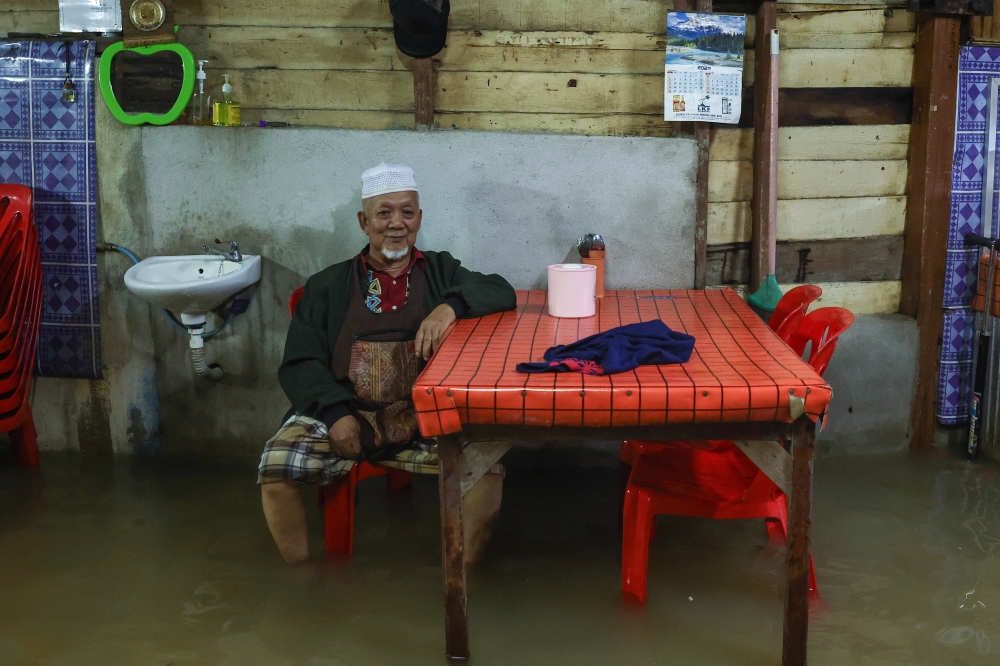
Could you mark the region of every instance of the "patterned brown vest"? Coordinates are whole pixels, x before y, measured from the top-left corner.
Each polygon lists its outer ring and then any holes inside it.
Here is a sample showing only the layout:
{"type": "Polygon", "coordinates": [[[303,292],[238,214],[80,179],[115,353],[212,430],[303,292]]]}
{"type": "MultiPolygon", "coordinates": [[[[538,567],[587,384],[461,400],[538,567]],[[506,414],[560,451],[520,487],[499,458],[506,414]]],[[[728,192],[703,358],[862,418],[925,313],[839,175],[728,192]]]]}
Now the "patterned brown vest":
{"type": "Polygon", "coordinates": [[[350,286],[350,300],[347,316],[334,348],[332,363],[333,375],[339,380],[348,379],[353,386],[355,415],[361,424],[361,442],[366,460],[380,460],[389,457],[408,445],[419,433],[411,395],[412,386],[424,363],[415,348],[415,336],[425,316],[423,305],[425,277],[423,263],[415,264],[410,272],[408,301],[404,306],[394,311],[374,313],[366,305],[366,292],[362,287],[363,261],[359,254],[354,260],[350,286]]]}

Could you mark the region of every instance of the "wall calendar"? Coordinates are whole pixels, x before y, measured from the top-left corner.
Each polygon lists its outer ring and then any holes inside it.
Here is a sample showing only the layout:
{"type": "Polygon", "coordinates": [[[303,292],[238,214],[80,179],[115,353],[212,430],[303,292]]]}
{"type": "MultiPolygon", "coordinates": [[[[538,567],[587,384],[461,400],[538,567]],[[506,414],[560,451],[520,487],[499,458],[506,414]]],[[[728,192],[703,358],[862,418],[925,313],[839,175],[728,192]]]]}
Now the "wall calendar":
{"type": "Polygon", "coordinates": [[[699,121],[736,124],[740,121],[746,16],[670,12],[667,21],[667,42],[665,62],[665,105],[664,118],[668,121],[699,121]]]}

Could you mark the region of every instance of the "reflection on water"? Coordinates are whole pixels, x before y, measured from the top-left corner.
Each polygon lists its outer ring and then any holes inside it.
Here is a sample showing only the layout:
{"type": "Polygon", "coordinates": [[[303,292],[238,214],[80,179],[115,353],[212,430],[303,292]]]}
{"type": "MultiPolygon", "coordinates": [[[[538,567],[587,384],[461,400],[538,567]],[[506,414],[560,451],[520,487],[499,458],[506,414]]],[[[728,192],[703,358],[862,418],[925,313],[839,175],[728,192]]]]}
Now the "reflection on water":
{"type": "Polygon", "coordinates": [[[993,654],[992,660],[995,664],[1000,654],[1000,539],[1000,517],[997,507],[1000,491],[996,470],[967,469],[938,472],[934,495],[935,504],[929,514],[926,547],[942,557],[945,571],[954,571],[955,575],[944,577],[942,589],[935,596],[936,616],[944,626],[936,635],[941,644],[954,648],[954,652],[968,660],[974,655],[983,656],[993,654]],[[958,515],[950,508],[957,506],[958,515]]]}
{"type": "MultiPolygon", "coordinates": [[[[383,478],[363,482],[359,495],[355,555],[350,563],[323,563],[319,514],[309,500],[316,558],[303,566],[289,567],[279,560],[261,517],[252,461],[86,460],[67,454],[45,456],[41,472],[14,469],[4,449],[0,471],[0,665],[265,665],[443,664],[443,634],[436,480],[419,477],[410,493],[387,494],[383,478]]],[[[762,523],[660,517],[650,552],[649,602],[643,607],[624,605],[620,598],[620,547],[616,516],[616,469],[512,468],[508,473],[503,512],[485,560],[469,578],[471,637],[476,664],[779,664],[781,635],[782,550],[768,547],[762,523]]],[[[991,464],[966,465],[937,450],[928,454],[819,459],[816,467],[814,555],[825,608],[812,614],[810,665],[997,664],[1000,657],[1000,468],[991,464]]]]}

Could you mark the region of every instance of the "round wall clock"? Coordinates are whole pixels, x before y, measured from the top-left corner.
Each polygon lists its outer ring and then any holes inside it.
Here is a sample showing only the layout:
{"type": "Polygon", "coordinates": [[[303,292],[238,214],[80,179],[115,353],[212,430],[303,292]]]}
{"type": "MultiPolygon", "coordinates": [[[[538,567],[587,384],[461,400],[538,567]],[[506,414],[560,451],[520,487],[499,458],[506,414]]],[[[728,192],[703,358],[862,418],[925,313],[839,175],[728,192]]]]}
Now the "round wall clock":
{"type": "Polygon", "coordinates": [[[160,0],[136,0],[132,4],[129,11],[129,17],[132,23],[138,30],[145,31],[152,31],[157,29],[163,24],[166,14],[166,10],[163,4],[160,0]]]}

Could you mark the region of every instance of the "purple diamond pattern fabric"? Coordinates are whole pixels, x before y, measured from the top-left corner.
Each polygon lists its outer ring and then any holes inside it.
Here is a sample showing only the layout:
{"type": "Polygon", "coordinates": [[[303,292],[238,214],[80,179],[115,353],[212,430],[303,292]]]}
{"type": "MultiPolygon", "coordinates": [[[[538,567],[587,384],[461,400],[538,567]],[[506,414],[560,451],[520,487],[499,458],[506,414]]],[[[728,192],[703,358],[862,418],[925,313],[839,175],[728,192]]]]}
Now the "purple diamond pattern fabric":
{"type": "MultiPolygon", "coordinates": [[[[995,237],[998,231],[998,198],[990,202],[993,212],[991,229],[982,229],[982,188],[986,165],[984,146],[988,109],[990,79],[1000,76],[1000,48],[976,46],[961,48],[959,68],[955,145],[943,305],[945,309],[938,391],[937,418],[943,424],[967,423],[973,335],[975,315],[970,306],[977,289],[977,252],[963,246],[964,234],[972,232],[995,237]]],[[[996,168],[994,189],[1000,192],[1000,168],[996,168]]]]}
{"type": "Polygon", "coordinates": [[[967,422],[969,413],[969,397],[970,377],[973,354],[973,345],[975,320],[974,311],[964,308],[958,309],[946,310],[944,318],[941,363],[938,388],[939,394],[938,417],[943,423],[953,424],[967,422]]]}
{"type": "Polygon", "coordinates": [[[35,221],[38,228],[44,291],[36,374],[44,376],[102,378],[96,256],[97,194],[94,91],[95,42],[23,41],[0,43],[0,182],[26,184],[33,189],[35,221]],[[68,61],[76,99],[69,103],[63,96],[68,61]]]}

